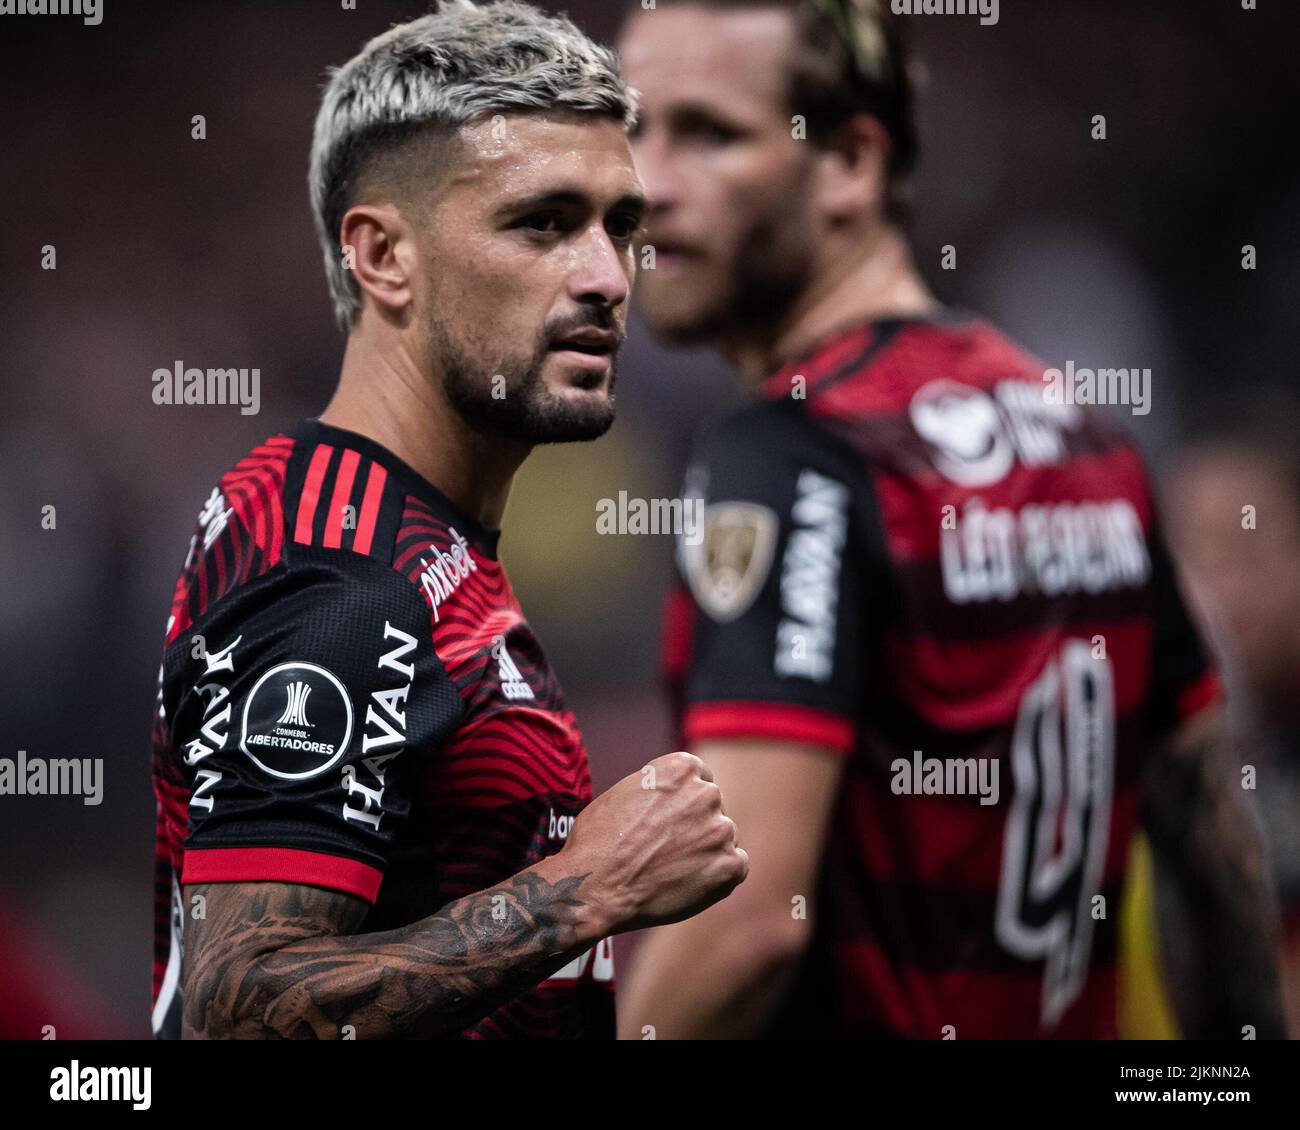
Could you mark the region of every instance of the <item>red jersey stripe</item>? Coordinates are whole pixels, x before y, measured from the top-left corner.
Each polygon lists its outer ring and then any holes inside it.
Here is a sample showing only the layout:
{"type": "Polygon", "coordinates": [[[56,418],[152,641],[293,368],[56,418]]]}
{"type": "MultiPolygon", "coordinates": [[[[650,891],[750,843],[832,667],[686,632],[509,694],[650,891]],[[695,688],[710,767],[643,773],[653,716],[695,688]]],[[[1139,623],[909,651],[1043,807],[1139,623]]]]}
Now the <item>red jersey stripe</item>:
{"type": "Polygon", "coordinates": [[[271,881],[310,884],[349,893],[374,903],[384,876],[379,870],[359,861],[317,852],[288,848],[252,847],[195,849],[185,853],[181,880],[183,884],[194,883],[271,881]]]}
{"type": "Polygon", "coordinates": [[[791,704],[755,701],[751,702],[730,701],[694,704],[686,710],[683,731],[688,742],[712,738],[766,737],[825,746],[841,754],[848,754],[856,745],[856,727],[852,720],[823,710],[791,704]]]}
{"type": "Polygon", "coordinates": [[[387,470],[378,463],[372,462],[370,468],[353,543],[353,549],[357,552],[366,555],[370,554],[384,487],[387,479],[387,470]]]}
{"type": "Polygon", "coordinates": [[[350,497],[360,456],[358,452],[348,449],[343,451],[327,518],[323,541],[323,545],[328,548],[340,548],[342,539],[344,510],[350,497]]]}
{"type": "Polygon", "coordinates": [[[298,508],[294,540],[302,544],[311,544],[313,524],[322,484],[333,450],[330,445],[318,444],[314,452],[307,473],[298,508]]]}

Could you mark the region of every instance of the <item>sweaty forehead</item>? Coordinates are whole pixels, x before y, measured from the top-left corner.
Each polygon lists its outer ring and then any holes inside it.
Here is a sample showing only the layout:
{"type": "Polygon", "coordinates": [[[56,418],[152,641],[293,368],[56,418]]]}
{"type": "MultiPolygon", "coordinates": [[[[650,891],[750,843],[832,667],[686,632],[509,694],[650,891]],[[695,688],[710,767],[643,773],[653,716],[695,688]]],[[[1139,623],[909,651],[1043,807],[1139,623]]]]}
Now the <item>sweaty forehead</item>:
{"type": "Polygon", "coordinates": [[[792,29],[789,14],[776,7],[744,10],[717,9],[686,4],[639,11],[628,20],[619,44],[621,66],[627,81],[641,92],[646,109],[652,113],[676,101],[734,101],[737,111],[750,104],[773,108],[783,105],[792,29]]]}
{"type": "Polygon", "coordinates": [[[461,127],[457,132],[457,162],[450,184],[451,191],[464,190],[496,196],[523,191],[534,192],[578,177],[591,187],[592,196],[623,193],[639,189],[622,124],[610,118],[560,112],[496,115],[461,127]]]}

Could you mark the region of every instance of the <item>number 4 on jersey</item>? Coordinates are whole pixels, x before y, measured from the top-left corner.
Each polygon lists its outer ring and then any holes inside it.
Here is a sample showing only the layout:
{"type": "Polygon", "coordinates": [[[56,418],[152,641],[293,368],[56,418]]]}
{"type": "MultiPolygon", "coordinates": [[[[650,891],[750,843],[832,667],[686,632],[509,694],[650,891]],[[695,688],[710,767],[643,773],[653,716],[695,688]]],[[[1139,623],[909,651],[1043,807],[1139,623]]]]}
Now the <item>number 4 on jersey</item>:
{"type": "Polygon", "coordinates": [[[1090,901],[1099,892],[1109,836],[1114,768],[1115,722],[1113,672],[1109,659],[1095,657],[1088,642],[1069,639],[1022,697],[1011,747],[1015,791],[1004,834],[1002,869],[996,916],[996,937],[1009,952],[1025,960],[1045,960],[1041,1019],[1044,1027],[1053,1027],[1078,996],[1086,980],[1093,930],[1090,901]]]}

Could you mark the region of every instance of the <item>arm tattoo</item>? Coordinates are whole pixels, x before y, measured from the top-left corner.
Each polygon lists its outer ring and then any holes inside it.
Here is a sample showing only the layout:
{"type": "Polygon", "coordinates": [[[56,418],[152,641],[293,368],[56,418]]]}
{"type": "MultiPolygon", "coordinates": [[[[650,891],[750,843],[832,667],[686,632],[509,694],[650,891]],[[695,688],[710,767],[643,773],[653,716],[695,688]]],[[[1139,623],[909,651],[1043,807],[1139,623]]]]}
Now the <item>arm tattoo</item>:
{"type": "Polygon", "coordinates": [[[1266,872],[1260,836],[1242,795],[1239,770],[1230,745],[1215,729],[1161,750],[1146,785],[1143,815],[1155,865],[1162,951],[1170,993],[1185,1037],[1192,1038],[1241,1039],[1245,1025],[1253,1025],[1257,1038],[1285,1037],[1279,989],[1276,908],[1266,872]]]}
{"type": "Polygon", "coordinates": [[[185,886],[186,908],[203,895],[204,916],[184,922],[183,1033],[186,1037],[261,1038],[425,1038],[454,1035],[569,962],[594,943],[592,919],[579,895],[586,875],[568,876],[553,883],[529,869],[493,888],[458,899],[424,920],[388,932],[356,934],[369,908],[352,895],[296,884],[258,882],[185,886]]]}

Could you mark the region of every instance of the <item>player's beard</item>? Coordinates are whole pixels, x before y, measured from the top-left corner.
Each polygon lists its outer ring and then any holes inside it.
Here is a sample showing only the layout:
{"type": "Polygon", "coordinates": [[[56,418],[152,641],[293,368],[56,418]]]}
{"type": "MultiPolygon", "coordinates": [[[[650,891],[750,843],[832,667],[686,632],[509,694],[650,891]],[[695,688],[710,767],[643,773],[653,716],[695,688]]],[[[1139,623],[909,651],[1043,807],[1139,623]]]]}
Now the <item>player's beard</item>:
{"type": "MultiPolygon", "coordinates": [[[[553,393],[542,378],[542,368],[548,356],[548,344],[557,339],[554,327],[543,327],[532,355],[502,355],[493,366],[483,362],[491,351],[454,338],[449,324],[434,317],[429,326],[430,357],[443,374],[444,387],[451,405],[465,421],[477,428],[496,432],[531,445],[595,440],[611,428],[615,414],[616,357],[611,357],[609,386],[605,397],[591,403],[575,404],[553,393]]],[[[588,319],[563,326],[569,331],[593,324],[609,330],[613,323],[588,319]]]]}
{"type": "Polygon", "coordinates": [[[719,345],[732,341],[763,337],[779,324],[809,284],[812,273],[812,234],[796,227],[797,209],[793,215],[773,215],[756,220],[737,241],[729,261],[719,251],[718,274],[688,305],[671,310],[687,293],[663,308],[656,308],[648,288],[643,286],[640,313],[653,333],[676,345],[719,345]]]}

